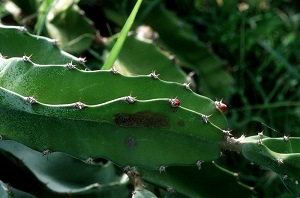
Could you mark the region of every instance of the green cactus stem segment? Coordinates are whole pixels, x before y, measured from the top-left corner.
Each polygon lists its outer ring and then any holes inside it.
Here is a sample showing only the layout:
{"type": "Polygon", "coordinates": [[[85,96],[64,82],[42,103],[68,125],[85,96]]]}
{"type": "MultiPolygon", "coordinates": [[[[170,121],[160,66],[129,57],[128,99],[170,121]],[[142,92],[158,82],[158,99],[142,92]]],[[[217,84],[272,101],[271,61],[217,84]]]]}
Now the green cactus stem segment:
{"type": "Polygon", "coordinates": [[[141,100],[145,100],[159,98],[170,98],[176,96],[180,99],[180,106],[186,108],[204,115],[214,115],[209,118],[209,122],[213,123],[220,128],[228,128],[227,123],[223,115],[216,109],[213,101],[203,96],[198,95],[191,91],[187,90],[180,84],[171,82],[167,82],[159,79],[155,80],[146,75],[131,77],[120,75],[115,75],[110,71],[83,71],[76,68],[69,70],[65,64],[61,65],[39,65],[32,62],[25,62],[20,58],[0,59],[0,86],[6,89],[10,90],[23,96],[33,96],[38,101],[47,104],[69,104],[79,100],[83,103],[91,105],[99,104],[126,96],[130,93],[134,96],[141,100]]]}
{"type": "Polygon", "coordinates": [[[282,138],[271,138],[266,136],[259,132],[258,135],[247,137],[243,137],[236,139],[227,137],[227,141],[224,141],[221,145],[221,149],[233,150],[240,153],[251,162],[264,168],[273,171],[282,177],[282,180],[290,191],[296,196],[300,196],[300,187],[298,184],[300,180],[300,142],[300,138],[296,137],[292,137],[286,138],[286,135],[282,138]]]}
{"type": "Polygon", "coordinates": [[[211,124],[205,124],[200,120],[201,114],[195,112],[182,107],[177,107],[175,113],[173,108],[169,104],[169,99],[165,98],[148,100],[138,100],[133,104],[128,104],[123,97],[103,103],[94,105],[85,104],[85,108],[81,109],[73,107],[75,103],[55,105],[50,105],[39,102],[33,104],[27,103],[27,98],[3,88],[0,88],[0,115],[2,119],[0,126],[1,135],[6,139],[14,140],[19,142],[41,152],[46,151],[57,152],[55,151],[63,152],[83,160],[90,158],[94,159],[102,157],[108,159],[121,166],[132,165],[159,170],[162,165],[166,167],[173,164],[186,165],[195,165],[196,160],[210,161],[219,158],[219,145],[223,138],[223,134],[220,129],[211,124]],[[177,123],[186,117],[184,126],[179,126],[177,123]]]}
{"type": "Polygon", "coordinates": [[[141,112],[133,114],[129,114],[125,113],[121,114],[119,113],[115,115],[114,114],[115,119],[115,123],[119,126],[126,127],[139,127],[158,128],[167,128],[169,125],[168,117],[160,114],[156,114],[149,111],[150,112],[141,112]]]}
{"type": "Polygon", "coordinates": [[[20,30],[24,30],[24,27],[14,26],[5,26],[0,24],[0,52],[4,55],[8,57],[22,56],[24,53],[33,54],[32,60],[36,63],[43,64],[63,64],[72,61],[76,63],[79,59],[61,50],[53,44],[53,39],[33,35],[24,31],[20,32],[20,30]]]}

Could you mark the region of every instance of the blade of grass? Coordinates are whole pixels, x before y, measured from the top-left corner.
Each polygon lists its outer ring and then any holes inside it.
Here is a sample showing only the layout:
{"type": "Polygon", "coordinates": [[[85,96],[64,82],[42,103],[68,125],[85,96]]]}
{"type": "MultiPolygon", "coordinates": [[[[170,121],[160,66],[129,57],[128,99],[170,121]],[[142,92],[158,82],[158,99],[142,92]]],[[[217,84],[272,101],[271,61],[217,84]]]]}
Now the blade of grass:
{"type": "Polygon", "coordinates": [[[107,70],[111,68],[112,68],[113,65],[119,54],[124,43],[128,33],[135,19],[137,13],[142,2],[142,0],[138,0],[135,5],[132,11],[125,24],[120,33],[119,37],[117,41],[113,47],[109,55],[102,68],[100,69],[104,70],[107,70]]]}
{"type": "Polygon", "coordinates": [[[53,6],[55,2],[55,0],[45,0],[47,1],[43,1],[39,8],[39,12],[38,20],[34,28],[34,33],[35,31],[36,35],[41,35],[42,32],[44,28],[46,19],[49,12],[53,6]]]}

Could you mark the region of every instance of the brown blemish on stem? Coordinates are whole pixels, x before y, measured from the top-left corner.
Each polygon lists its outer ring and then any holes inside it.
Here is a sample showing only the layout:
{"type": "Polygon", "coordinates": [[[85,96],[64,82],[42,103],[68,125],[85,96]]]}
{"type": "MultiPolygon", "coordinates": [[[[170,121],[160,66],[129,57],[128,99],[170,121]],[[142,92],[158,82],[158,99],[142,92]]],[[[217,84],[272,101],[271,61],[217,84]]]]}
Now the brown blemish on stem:
{"type": "Polygon", "coordinates": [[[168,121],[168,117],[163,115],[149,112],[138,112],[140,113],[130,114],[125,114],[127,113],[121,114],[122,113],[114,115],[115,117],[115,123],[120,126],[125,127],[139,127],[158,128],[164,128],[168,127],[169,123],[168,121]]]}

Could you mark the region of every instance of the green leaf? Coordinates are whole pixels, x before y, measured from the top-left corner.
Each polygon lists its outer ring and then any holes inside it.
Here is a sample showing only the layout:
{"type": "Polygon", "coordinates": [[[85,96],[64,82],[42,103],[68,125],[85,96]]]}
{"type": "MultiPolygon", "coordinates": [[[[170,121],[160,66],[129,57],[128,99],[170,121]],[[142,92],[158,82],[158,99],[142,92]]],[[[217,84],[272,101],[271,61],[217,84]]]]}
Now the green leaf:
{"type": "Polygon", "coordinates": [[[94,38],[95,31],[92,25],[92,21],[86,17],[82,15],[79,7],[74,3],[72,1],[56,0],[54,5],[47,15],[46,26],[47,31],[51,37],[58,40],[61,45],[62,49],[70,53],[74,53],[79,54],[83,52],[89,48],[94,38]]]}

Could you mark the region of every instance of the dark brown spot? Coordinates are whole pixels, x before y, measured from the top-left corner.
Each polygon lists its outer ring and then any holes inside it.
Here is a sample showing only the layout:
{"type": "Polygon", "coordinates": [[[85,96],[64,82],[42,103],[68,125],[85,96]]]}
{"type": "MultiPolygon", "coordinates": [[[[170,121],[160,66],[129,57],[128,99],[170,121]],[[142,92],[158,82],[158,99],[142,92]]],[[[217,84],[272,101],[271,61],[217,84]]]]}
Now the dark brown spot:
{"type": "Polygon", "coordinates": [[[117,125],[124,127],[139,127],[158,128],[164,128],[168,127],[169,123],[168,122],[168,117],[160,114],[157,114],[149,112],[138,112],[140,113],[130,114],[116,114],[115,117],[115,121],[117,125]]]}
{"type": "Polygon", "coordinates": [[[131,137],[128,137],[125,141],[125,145],[130,149],[134,149],[136,146],[137,142],[135,138],[130,136],[131,137]]]}
{"type": "Polygon", "coordinates": [[[185,124],[184,120],[180,120],[177,122],[178,126],[183,127],[185,126],[185,124]]]}

